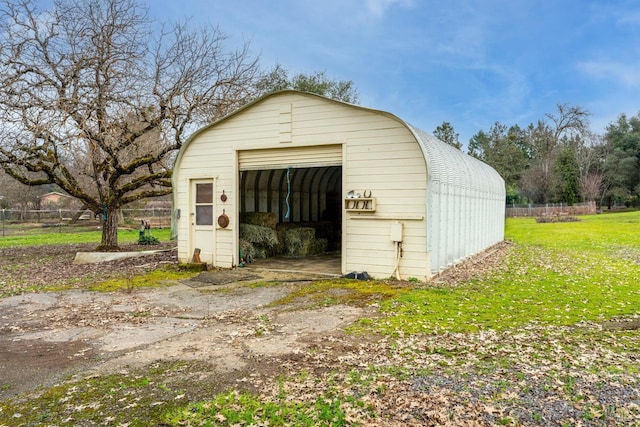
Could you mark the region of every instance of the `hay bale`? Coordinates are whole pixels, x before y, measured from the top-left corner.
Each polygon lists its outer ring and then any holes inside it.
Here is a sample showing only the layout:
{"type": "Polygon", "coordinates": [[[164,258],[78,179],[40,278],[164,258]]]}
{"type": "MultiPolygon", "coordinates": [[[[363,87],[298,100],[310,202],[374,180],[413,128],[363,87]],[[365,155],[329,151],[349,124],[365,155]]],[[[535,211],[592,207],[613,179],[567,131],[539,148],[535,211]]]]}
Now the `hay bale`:
{"type": "Polygon", "coordinates": [[[315,229],[308,227],[300,227],[298,228],[293,228],[287,229],[284,235],[284,245],[287,255],[294,257],[300,257],[310,255],[310,248],[312,247],[312,243],[315,239],[315,229]]]}
{"type": "Polygon", "coordinates": [[[264,248],[256,246],[250,242],[249,242],[240,238],[239,243],[240,253],[245,262],[251,263],[252,262],[259,259],[263,259],[268,257],[268,250],[264,248]]]}
{"type": "Polygon", "coordinates": [[[309,222],[302,224],[307,227],[312,227],[315,229],[317,238],[323,238],[332,239],[334,234],[333,224],[329,221],[316,221],[312,222],[309,222]]]}
{"type": "Polygon", "coordinates": [[[252,262],[257,259],[258,253],[256,250],[255,246],[251,243],[243,239],[239,239],[239,247],[240,251],[241,261],[243,260],[247,262],[252,262]]]}
{"type": "Polygon", "coordinates": [[[286,241],[286,234],[288,230],[298,228],[301,226],[297,223],[277,223],[276,230],[277,234],[279,243],[275,248],[276,254],[287,254],[286,241]]]}
{"type": "Polygon", "coordinates": [[[272,249],[278,244],[278,236],[275,229],[256,225],[240,223],[239,237],[251,243],[257,247],[272,249]]]}
{"type": "Polygon", "coordinates": [[[274,254],[279,244],[278,236],[275,230],[268,227],[259,226],[250,224],[241,224],[239,232],[240,242],[240,247],[247,262],[252,262],[253,260],[265,258],[274,254]]]}
{"type": "Polygon", "coordinates": [[[324,238],[316,238],[312,241],[311,245],[309,249],[310,253],[308,254],[312,255],[316,255],[319,254],[326,253],[328,249],[328,239],[324,238]]]}
{"type": "MultiPolygon", "coordinates": [[[[312,222],[278,223],[276,229],[280,243],[277,249],[277,253],[284,254],[288,254],[288,251],[285,240],[287,231],[291,229],[302,228],[313,228],[315,231],[315,238],[319,239],[323,238],[328,240],[327,247],[318,253],[326,252],[340,247],[340,230],[335,230],[332,223],[329,221],[314,221],[312,222]]],[[[324,243],[318,243],[321,249],[323,244],[324,243]]]]}
{"type": "Polygon", "coordinates": [[[276,229],[277,221],[277,215],[273,212],[240,212],[240,221],[241,223],[276,229]]]}

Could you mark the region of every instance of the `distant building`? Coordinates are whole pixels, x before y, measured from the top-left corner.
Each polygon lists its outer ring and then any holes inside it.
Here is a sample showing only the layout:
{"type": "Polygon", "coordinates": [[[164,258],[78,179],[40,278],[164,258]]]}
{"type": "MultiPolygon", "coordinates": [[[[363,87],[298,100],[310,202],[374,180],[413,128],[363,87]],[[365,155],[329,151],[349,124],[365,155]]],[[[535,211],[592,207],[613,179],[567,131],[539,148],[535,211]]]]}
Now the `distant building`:
{"type": "Polygon", "coordinates": [[[39,197],[41,209],[61,209],[59,208],[74,209],[78,208],[82,205],[78,200],[71,196],[58,192],[51,192],[44,194],[39,197]]]}

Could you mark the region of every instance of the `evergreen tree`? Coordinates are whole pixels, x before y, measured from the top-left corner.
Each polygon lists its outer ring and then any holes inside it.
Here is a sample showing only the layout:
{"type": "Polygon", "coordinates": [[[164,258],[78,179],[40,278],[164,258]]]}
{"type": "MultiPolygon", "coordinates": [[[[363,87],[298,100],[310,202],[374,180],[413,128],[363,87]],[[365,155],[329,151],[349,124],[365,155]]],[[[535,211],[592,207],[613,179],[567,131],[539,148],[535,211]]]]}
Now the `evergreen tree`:
{"type": "Polygon", "coordinates": [[[638,115],[628,118],[625,114],[621,114],[616,122],[608,125],[606,129],[605,140],[609,150],[605,163],[605,178],[609,189],[607,193],[610,205],[612,201],[618,201],[629,204],[636,204],[640,193],[640,112],[638,115]]]}
{"type": "Polygon", "coordinates": [[[434,131],[433,135],[437,138],[446,143],[458,149],[462,149],[462,145],[459,140],[459,134],[455,132],[453,126],[448,122],[444,122],[437,127],[434,131]]]}
{"type": "Polygon", "coordinates": [[[579,201],[580,187],[579,183],[580,175],[579,165],[576,159],[575,152],[571,147],[565,147],[559,154],[556,163],[557,185],[557,194],[556,199],[572,205],[579,201]]]}

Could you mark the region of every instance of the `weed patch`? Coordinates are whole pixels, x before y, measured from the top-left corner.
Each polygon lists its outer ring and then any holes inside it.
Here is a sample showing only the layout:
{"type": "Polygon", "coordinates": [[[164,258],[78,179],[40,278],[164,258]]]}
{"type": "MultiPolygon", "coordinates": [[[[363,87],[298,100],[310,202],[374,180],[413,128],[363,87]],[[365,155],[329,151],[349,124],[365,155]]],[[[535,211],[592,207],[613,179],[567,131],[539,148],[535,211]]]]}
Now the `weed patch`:
{"type": "Polygon", "coordinates": [[[164,287],[172,285],[175,281],[190,278],[197,274],[196,272],[181,269],[174,266],[165,266],[165,267],[138,275],[128,275],[124,277],[110,279],[92,284],[88,288],[89,290],[101,292],[126,291],[130,291],[137,288],[164,287]]]}
{"type": "Polygon", "coordinates": [[[347,417],[340,398],[333,396],[319,396],[309,401],[301,402],[287,399],[286,393],[281,393],[277,400],[266,399],[253,394],[231,391],[217,395],[213,400],[189,405],[167,416],[166,422],[172,425],[201,425],[224,426],[247,425],[267,425],[282,426],[286,425],[305,426],[342,426],[351,425],[347,421],[347,417]]]}

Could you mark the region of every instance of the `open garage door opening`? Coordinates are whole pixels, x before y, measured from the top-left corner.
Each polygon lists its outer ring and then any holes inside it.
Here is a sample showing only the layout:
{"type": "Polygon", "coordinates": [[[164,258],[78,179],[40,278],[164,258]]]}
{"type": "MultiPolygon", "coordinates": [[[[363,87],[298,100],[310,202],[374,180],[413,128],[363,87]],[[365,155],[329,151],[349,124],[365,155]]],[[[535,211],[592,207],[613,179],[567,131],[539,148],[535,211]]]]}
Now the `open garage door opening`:
{"type": "Polygon", "coordinates": [[[241,170],[239,180],[240,201],[239,210],[240,225],[239,236],[241,261],[246,266],[277,269],[315,271],[331,274],[340,274],[341,269],[342,213],[342,166],[321,166],[317,167],[291,167],[272,169],[241,170]]]}

